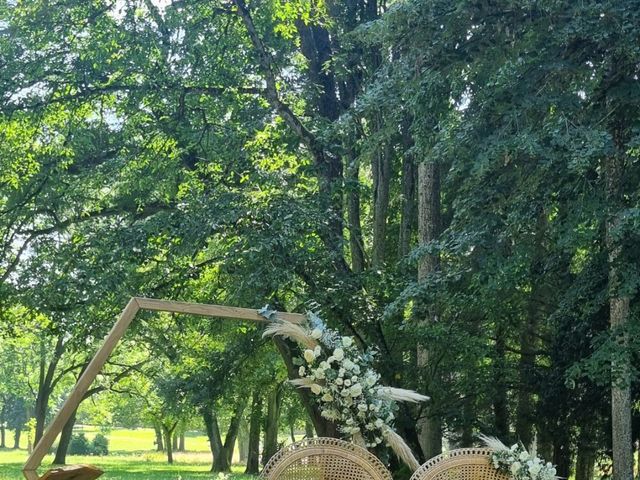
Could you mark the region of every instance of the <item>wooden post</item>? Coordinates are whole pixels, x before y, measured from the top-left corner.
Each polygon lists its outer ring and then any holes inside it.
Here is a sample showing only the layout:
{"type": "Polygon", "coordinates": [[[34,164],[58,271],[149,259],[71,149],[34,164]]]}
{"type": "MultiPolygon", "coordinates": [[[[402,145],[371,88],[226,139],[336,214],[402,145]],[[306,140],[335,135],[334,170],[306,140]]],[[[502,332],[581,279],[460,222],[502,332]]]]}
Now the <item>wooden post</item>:
{"type": "MultiPolygon", "coordinates": [[[[132,297],[100,347],[48,428],[29,456],[23,468],[23,474],[26,480],[43,480],[46,476],[39,477],[37,471],[44,457],[91,385],[140,309],[214,317],[229,318],[262,322],[268,321],[254,309],[171,301],[132,297]]],[[[277,319],[298,324],[305,322],[305,315],[292,313],[276,312],[277,319]]],[[[63,469],[56,469],[56,478],[64,478],[63,469]]],[[[83,480],[85,476],[76,474],[72,479],[83,480]]],[[[94,469],[94,475],[90,478],[96,478],[94,469]]]]}

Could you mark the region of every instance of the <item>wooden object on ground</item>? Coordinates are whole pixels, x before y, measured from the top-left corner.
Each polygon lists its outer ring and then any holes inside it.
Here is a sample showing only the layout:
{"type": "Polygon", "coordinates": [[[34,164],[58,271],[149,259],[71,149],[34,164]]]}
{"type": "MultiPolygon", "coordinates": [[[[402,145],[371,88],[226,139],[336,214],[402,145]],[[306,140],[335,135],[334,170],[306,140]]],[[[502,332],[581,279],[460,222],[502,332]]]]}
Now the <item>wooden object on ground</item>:
{"type": "Polygon", "coordinates": [[[448,451],[429,460],[425,463],[412,475],[411,480],[509,480],[509,476],[496,470],[491,463],[490,458],[491,450],[486,448],[465,448],[448,451]]]}
{"type": "Polygon", "coordinates": [[[265,467],[260,477],[261,480],[392,480],[391,474],[379,459],[362,447],[334,438],[318,437],[303,440],[292,444],[282,449],[273,456],[265,467]]]}
{"type": "MultiPolygon", "coordinates": [[[[134,319],[139,310],[161,311],[172,313],[179,313],[221,318],[227,318],[265,322],[269,321],[253,309],[162,300],[136,297],[132,297],[84,372],[79,379],[71,393],[41,438],[28,458],[23,468],[23,474],[27,480],[42,480],[47,475],[64,475],[64,473],[55,473],[56,469],[51,470],[42,477],[38,477],[37,470],[58,435],[77,407],[129,326],[134,319]]],[[[274,316],[280,320],[298,324],[303,323],[306,319],[305,315],[292,313],[276,312],[274,316]]],[[[74,476],[46,477],[48,479],[61,479],[87,480],[98,477],[102,472],[95,477],[74,476]]],[[[75,467],[79,473],[85,466],[66,467],[68,472],[72,472],[75,467]]]]}
{"type": "Polygon", "coordinates": [[[91,465],[75,465],[51,469],[42,476],[40,480],[94,480],[103,474],[103,471],[91,465]]]}

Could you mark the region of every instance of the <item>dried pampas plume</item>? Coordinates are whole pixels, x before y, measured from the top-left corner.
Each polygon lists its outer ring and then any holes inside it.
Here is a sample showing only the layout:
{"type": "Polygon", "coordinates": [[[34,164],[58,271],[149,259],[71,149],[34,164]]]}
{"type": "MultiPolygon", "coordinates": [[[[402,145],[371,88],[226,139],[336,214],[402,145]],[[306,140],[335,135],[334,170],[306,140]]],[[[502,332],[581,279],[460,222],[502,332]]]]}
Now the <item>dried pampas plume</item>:
{"type": "Polygon", "coordinates": [[[278,336],[290,339],[313,350],[318,344],[304,328],[289,322],[284,322],[275,322],[268,325],[262,335],[263,338],[270,336],[278,336]]]}
{"type": "Polygon", "coordinates": [[[386,439],[388,446],[392,449],[396,456],[412,469],[414,471],[418,469],[420,465],[410,448],[406,443],[401,436],[396,433],[393,429],[387,427],[383,433],[386,439]]]}
{"type": "Polygon", "coordinates": [[[406,402],[417,403],[429,400],[429,397],[418,393],[414,391],[405,389],[390,387],[381,387],[380,390],[380,396],[390,400],[406,402]]]}
{"type": "Polygon", "coordinates": [[[312,384],[314,384],[313,380],[309,378],[299,378],[295,379],[292,379],[288,381],[290,384],[298,388],[310,388],[312,384]]]}
{"type": "Polygon", "coordinates": [[[487,447],[495,451],[508,451],[509,449],[505,444],[495,437],[488,436],[483,434],[479,434],[478,437],[480,440],[484,442],[487,447]]]}

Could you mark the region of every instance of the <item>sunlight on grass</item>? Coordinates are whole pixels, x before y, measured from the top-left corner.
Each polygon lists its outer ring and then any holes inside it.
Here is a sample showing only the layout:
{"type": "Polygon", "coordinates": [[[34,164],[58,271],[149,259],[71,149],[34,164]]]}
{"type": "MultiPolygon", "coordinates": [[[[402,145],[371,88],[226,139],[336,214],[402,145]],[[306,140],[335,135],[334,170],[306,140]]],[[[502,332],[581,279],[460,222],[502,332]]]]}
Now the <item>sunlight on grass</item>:
{"type": "MultiPolygon", "coordinates": [[[[111,454],[107,456],[67,456],[67,464],[85,463],[97,466],[106,472],[100,479],[111,480],[133,480],[137,479],[172,480],[214,479],[219,475],[210,473],[211,456],[207,447],[206,437],[194,434],[187,435],[186,442],[187,452],[174,454],[174,465],[167,465],[165,453],[153,451],[154,433],[152,429],[113,429],[108,435],[111,454]]],[[[18,450],[0,450],[0,480],[14,480],[22,477],[22,467],[27,457],[26,449],[18,450]]],[[[233,467],[231,477],[235,480],[250,479],[253,477],[243,475],[244,466],[238,465],[233,467]]],[[[92,426],[76,429],[83,432],[90,439],[100,431],[92,426]]],[[[50,455],[45,458],[39,471],[41,475],[51,464],[54,456],[50,455]]]]}

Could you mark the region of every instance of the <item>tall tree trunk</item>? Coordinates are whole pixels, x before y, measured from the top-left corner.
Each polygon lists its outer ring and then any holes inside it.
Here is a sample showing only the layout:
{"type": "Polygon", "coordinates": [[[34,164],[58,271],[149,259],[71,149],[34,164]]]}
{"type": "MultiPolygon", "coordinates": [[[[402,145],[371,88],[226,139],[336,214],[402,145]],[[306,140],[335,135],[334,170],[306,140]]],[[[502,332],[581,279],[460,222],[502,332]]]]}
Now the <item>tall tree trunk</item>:
{"type": "Polygon", "coordinates": [[[313,423],[307,419],[305,421],[305,437],[308,438],[313,438],[314,434],[313,423]]]}
{"type": "Polygon", "coordinates": [[[186,450],[185,443],[185,432],[183,431],[181,431],[179,435],[179,438],[178,451],[183,452],[187,451],[186,450]]]}
{"type": "Polygon", "coordinates": [[[561,421],[553,441],[553,462],[556,466],[558,476],[562,478],[569,478],[571,471],[572,459],[571,444],[569,436],[569,425],[566,423],[561,421]],[[566,429],[562,427],[567,427],[566,429]]]}
{"type": "Polygon", "coordinates": [[[17,427],[15,430],[14,435],[14,442],[13,449],[19,449],[20,447],[20,441],[21,437],[22,429],[21,427],[17,427]]]}
{"type": "Polygon", "coordinates": [[[576,463],[575,480],[593,480],[594,476],[594,470],[597,451],[593,442],[592,429],[586,425],[582,425],[580,428],[580,432],[577,443],[577,456],[576,463]]]}
{"type": "Polygon", "coordinates": [[[607,200],[610,211],[606,226],[606,244],[608,249],[609,271],[609,304],[610,326],[613,334],[617,337],[617,343],[626,351],[615,354],[611,360],[612,378],[611,397],[612,419],[613,475],[613,480],[633,480],[633,454],[631,424],[631,377],[630,360],[627,353],[629,339],[626,330],[630,308],[630,298],[620,290],[621,282],[620,265],[622,254],[622,247],[615,238],[615,230],[620,221],[619,212],[622,207],[622,186],[624,161],[618,127],[614,134],[618,152],[605,159],[606,190],[607,200]]]}
{"type": "Polygon", "coordinates": [[[229,472],[230,467],[227,456],[225,453],[220,432],[216,413],[214,409],[207,409],[209,408],[203,410],[203,417],[205,424],[213,460],[212,463],[211,472],[229,472]]]}
{"type": "Polygon", "coordinates": [[[164,437],[164,441],[166,448],[167,460],[168,464],[173,464],[174,459],[173,456],[173,452],[172,435],[177,423],[174,423],[173,425],[162,423],[162,428],[164,437]]]}
{"type": "Polygon", "coordinates": [[[373,235],[372,258],[372,266],[378,268],[384,265],[385,257],[386,235],[387,216],[389,204],[390,167],[391,147],[386,143],[383,147],[379,147],[376,152],[372,163],[373,177],[373,235]]]}
{"type": "Polygon", "coordinates": [[[239,433],[242,416],[247,404],[247,398],[242,396],[239,400],[230,423],[225,439],[224,446],[225,455],[227,456],[227,463],[231,466],[233,459],[233,455],[237,438],[239,433]]]}
{"type": "Polygon", "coordinates": [[[259,456],[260,438],[262,414],[262,398],[257,390],[253,392],[252,402],[252,406],[249,429],[249,439],[247,465],[246,467],[245,474],[256,475],[259,473],[259,456]]]}
{"type": "Polygon", "coordinates": [[[266,465],[269,460],[278,450],[278,443],[277,438],[279,427],[280,410],[284,391],[281,384],[279,384],[268,393],[267,414],[265,424],[265,434],[264,449],[262,459],[262,464],[266,465]]]}
{"type": "Polygon", "coordinates": [[[351,259],[351,266],[354,273],[361,273],[365,267],[364,242],[362,234],[360,208],[360,192],[359,169],[359,160],[355,154],[351,153],[349,157],[349,164],[347,167],[346,178],[347,209],[349,232],[349,236],[351,259]]]}
{"type": "Polygon", "coordinates": [[[1,425],[0,423],[0,448],[4,449],[5,447],[6,449],[6,430],[3,422],[1,425]]]}
{"type": "Polygon", "coordinates": [[[248,454],[249,445],[248,430],[248,424],[243,417],[241,422],[238,434],[238,444],[239,458],[239,462],[246,465],[248,454]]]}
{"type": "Polygon", "coordinates": [[[61,432],[59,439],[58,446],[56,450],[55,457],[52,464],[62,465],[66,465],[66,457],[68,449],[73,433],[73,429],[75,425],[77,413],[77,407],[72,414],[69,419],[65,424],[61,432]]]}
{"type": "Polygon", "coordinates": [[[158,423],[154,422],[154,428],[156,440],[156,451],[160,452],[164,450],[164,446],[162,430],[161,426],[158,423]]]}
{"type": "Polygon", "coordinates": [[[493,372],[493,408],[495,431],[498,438],[505,440],[509,434],[509,418],[506,376],[507,365],[506,364],[506,354],[505,333],[502,325],[498,325],[496,329],[496,335],[494,359],[493,372]]]}
{"type": "Polygon", "coordinates": [[[34,411],[34,415],[36,420],[34,444],[38,443],[44,432],[48,410],[48,405],[49,399],[55,385],[55,373],[56,369],[65,347],[64,336],[60,335],[57,340],[50,360],[47,365],[47,346],[43,340],[40,344],[39,377],[38,388],[34,411]]]}
{"type": "MultiPolygon", "coordinates": [[[[440,232],[440,180],[439,165],[435,162],[421,162],[418,168],[418,225],[419,245],[425,245],[435,240],[440,232]]],[[[417,361],[418,369],[424,374],[429,368],[428,391],[432,398],[431,404],[426,408],[427,412],[419,418],[417,425],[419,441],[425,459],[431,458],[441,453],[442,449],[442,420],[435,410],[437,407],[434,394],[437,390],[439,372],[429,364],[434,352],[423,345],[417,345],[417,361]]],[[[430,276],[439,270],[439,259],[437,255],[425,254],[420,260],[418,267],[418,281],[424,281],[430,276]]],[[[419,309],[419,313],[422,317],[419,321],[425,324],[437,321],[437,312],[433,304],[419,309]]]]}
{"type": "Polygon", "coordinates": [[[398,246],[398,254],[399,258],[405,257],[409,253],[415,212],[415,199],[416,169],[413,156],[409,151],[413,144],[412,140],[408,132],[403,132],[403,145],[405,149],[402,165],[402,175],[401,179],[402,187],[402,202],[398,246]]]}

